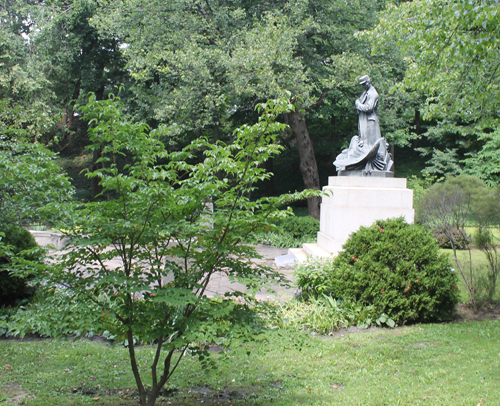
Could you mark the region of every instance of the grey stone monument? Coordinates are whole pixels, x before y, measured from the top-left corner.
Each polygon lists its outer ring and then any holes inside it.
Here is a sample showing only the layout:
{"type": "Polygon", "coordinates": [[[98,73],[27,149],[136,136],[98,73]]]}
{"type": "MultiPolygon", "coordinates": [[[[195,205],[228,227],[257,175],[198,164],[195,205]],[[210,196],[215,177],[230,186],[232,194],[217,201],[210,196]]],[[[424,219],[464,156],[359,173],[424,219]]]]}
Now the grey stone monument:
{"type": "MultiPolygon", "coordinates": [[[[359,79],[365,91],[355,103],[359,116],[359,134],[353,137],[348,148],[338,155],[334,163],[338,176],[329,177],[328,185],[323,188],[325,194],[322,198],[320,213],[320,230],[317,237],[317,244],[303,244],[303,251],[310,256],[328,256],[337,254],[351,233],[355,232],[362,226],[369,226],[377,220],[404,216],[407,222],[414,223],[413,191],[406,188],[406,178],[394,178],[392,156],[388,153],[386,140],[381,137],[377,110],[378,94],[375,88],[371,85],[369,77],[365,75],[359,79]]],[[[297,249],[289,251],[298,257],[297,249]]]]}
{"type": "Polygon", "coordinates": [[[338,176],[361,176],[394,177],[393,161],[388,149],[388,145],[385,139],[381,135],[377,110],[378,104],[378,92],[372,85],[368,75],[364,75],[358,80],[365,90],[355,104],[359,117],[358,126],[359,134],[351,139],[349,147],[336,157],[334,164],[336,167],[338,176]]]}

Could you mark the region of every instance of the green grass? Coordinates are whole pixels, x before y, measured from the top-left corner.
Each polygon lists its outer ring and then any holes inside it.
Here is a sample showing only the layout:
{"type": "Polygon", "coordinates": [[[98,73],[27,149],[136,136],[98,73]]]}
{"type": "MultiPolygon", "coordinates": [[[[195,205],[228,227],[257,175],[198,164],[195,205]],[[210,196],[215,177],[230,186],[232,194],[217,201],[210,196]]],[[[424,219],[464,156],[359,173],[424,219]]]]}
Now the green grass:
{"type": "MultiPolygon", "coordinates": [[[[471,249],[471,258],[469,258],[469,253],[467,250],[457,251],[457,257],[467,277],[469,277],[469,261],[472,261],[472,268],[475,276],[477,277],[486,275],[488,264],[485,254],[481,251],[477,249],[471,249]]],[[[441,251],[449,255],[450,260],[457,273],[458,271],[459,282],[458,286],[461,293],[461,302],[468,302],[469,298],[465,284],[461,275],[460,274],[454,258],[453,249],[442,249],[441,251]]],[[[496,289],[496,293],[493,298],[495,300],[500,300],[500,281],[499,279],[496,289]]],[[[481,294],[481,288],[478,293],[481,294]]]]}
{"type": "MultiPolygon", "coordinates": [[[[500,228],[496,227],[490,227],[489,230],[498,241],[500,242],[500,228]]],[[[477,227],[465,227],[465,231],[468,235],[472,236],[477,230],[477,227]]]]}
{"type": "MultiPolygon", "coordinates": [[[[292,346],[283,349],[283,336],[271,339],[267,346],[248,345],[229,352],[229,358],[219,364],[219,370],[204,372],[197,361],[188,357],[168,385],[174,393],[160,397],[158,404],[189,405],[213,403],[248,405],[395,405],[403,404],[420,405],[496,405],[500,396],[500,321],[447,324],[419,325],[394,329],[380,329],[366,333],[335,337],[305,337],[300,351],[292,346]]],[[[134,384],[125,348],[86,341],[71,342],[56,340],[44,340],[34,342],[0,341],[0,400],[9,405],[13,396],[20,394],[26,405],[135,405],[134,384]]],[[[141,366],[146,374],[152,348],[143,346],[138,350],[141,366]]],[[[291,338],[297,334],[290,331],[283,335],[291,338]]]]}

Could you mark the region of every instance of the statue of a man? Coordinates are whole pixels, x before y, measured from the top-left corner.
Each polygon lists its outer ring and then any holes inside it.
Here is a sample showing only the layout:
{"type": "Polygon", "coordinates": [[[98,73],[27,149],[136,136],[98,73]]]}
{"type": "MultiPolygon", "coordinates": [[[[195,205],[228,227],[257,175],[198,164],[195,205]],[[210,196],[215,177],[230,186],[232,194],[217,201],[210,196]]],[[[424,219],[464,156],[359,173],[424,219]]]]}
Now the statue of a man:
{"type": "Polygon", "coordinates": [[[393,162],[390,155],[387,150],[388,146],[385,139],[381,137],[377,110],[378,102],[378,94],[376,90],[372,85],[368,75],[364,75],[358,80],[365,90],[355,104],[359,117],[358,125],[359,135],[352,137],[349,148],[338,155],[334,163],[340,176],[352,175],[357,176],[393,176],[392,168],[393,162]]]}
{"type": "Polygon", "coordinates": [[[368,74],[360,78],[360,83],[365,90],[358,100],[356,100],[355,105],[359,115],[358,129],[360,141],[369,145],[374,145],[377,140],[381,138],[377,109],[378,105],[378,91],[372,86],[368,74]]]}

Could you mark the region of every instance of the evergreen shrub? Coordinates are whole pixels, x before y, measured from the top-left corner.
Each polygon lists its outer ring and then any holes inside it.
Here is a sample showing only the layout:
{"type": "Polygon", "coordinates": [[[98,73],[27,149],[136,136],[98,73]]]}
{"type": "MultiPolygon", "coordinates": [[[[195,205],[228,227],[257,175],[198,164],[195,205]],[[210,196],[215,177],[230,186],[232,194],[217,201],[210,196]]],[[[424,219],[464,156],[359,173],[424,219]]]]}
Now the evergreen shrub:
{"type": "Polygon", "coordinates": [[[30,298],[34,293],[34,288],[28,285],[28,278],[13,275],[6,267],[11,261],[12,256],[22,257],[26,261],[40,261],[42,257],[42,250],[33,250],[39,246],[30,232],[25,228],[14,225],[8,225],[1,230],[3,235],[1,242],[4,247],[8,247],[9,249],[0,254],[0,307],[5,306],[12,306],[21,302],[22,300],[30,298]],[[8,255],[6,251],[10,251],[8,255]]]}
{"type": "Polygon", "coordinates": [[[305,297],[317,297],[322,293],[341,300],[350,300],[366,306],[374,305],[378,313],[383,313],[399,324],[448,320],[452,318],[459,299],[458,280],[456,273],[452,269],[448,257],[440,253],[436,241],[424,227],[418,224],[412,225],[405,223],[403,218],[376,221],[371,227],[363,227],[351,235],[343,247],[343,251],[333,260],[324,262],[324,268],[319,270],[299,268],[297,272],[298,285],[305,297]]]}

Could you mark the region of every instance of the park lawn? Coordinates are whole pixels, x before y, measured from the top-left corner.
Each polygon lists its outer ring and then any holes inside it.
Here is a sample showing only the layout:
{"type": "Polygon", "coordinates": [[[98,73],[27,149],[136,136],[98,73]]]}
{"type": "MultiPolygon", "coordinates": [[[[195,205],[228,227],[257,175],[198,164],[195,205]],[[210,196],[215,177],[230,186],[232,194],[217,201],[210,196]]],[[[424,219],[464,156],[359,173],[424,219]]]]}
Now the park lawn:
{"type": "MultiPolygon", "coordinates": [[[[457,251],[457,257],[467,277],[470,278],[470,270],[469,265],[472,260],[472,267],[475,278],[481,276],[486,277],[488,262],[485,255],[481,250],[473,248],[471,251],[471,257],[469,257],[469,250],[461,250],[457,251]]],[[[451,263],[457,273],[459,280],[458,285],[461,295],[461,302],[469,302],[469,296],[467,292],[466,286],[457,266],[452,249],[443,249],[440,251],[450,256],[449,257],[451,263]]],[[[500,279],[497,284],[496,293],[493,298],[495,300],[500,300],[500,279]]],[[[480,284],[476,287],[479,289],[479,294],[483,293],[484,287],[483,289],[480,284]]]]}
{"type": "MultiPolygon", "coordinates": [[[[271,337],[267,346],[251,344],[229,351],[227,359],[220,361],[217,370],[203,371],[195,359],[187,357],[168,385],[170,392],[159,398],[158,405],[190,405],[213,404],[254,405],[452,405],[497,405],[500,398],[500,320],[495,321],[413,325],[390,329],[377,329],[349,334],[340,332],[336,337],[318,337],[303,335],[300,349],[293,346],[301,340],[299,332],[286,331],[271,337]],[[288,337],[291,345],[287,346],[283,337],[288,337]]],[[[87,341],[44,340],[27,342],[3,339],[0,343],[0,403],[8,405],[20,400],[26,405],[136,405],[134,382],[129,366],[127,350],[121,346],[87,341]]],[[[146,371],[153,349],[148,346],[140,346],[139,353],[141,367],[146,371]]],[[[213,351],[213,359],[223,358],[220,352],[213,351]]]]}

